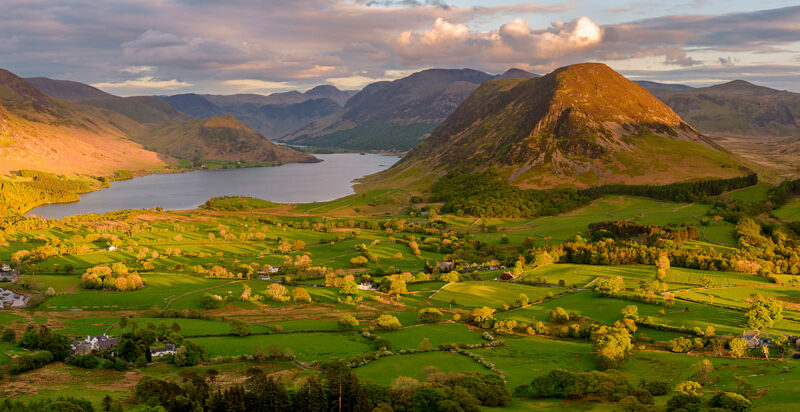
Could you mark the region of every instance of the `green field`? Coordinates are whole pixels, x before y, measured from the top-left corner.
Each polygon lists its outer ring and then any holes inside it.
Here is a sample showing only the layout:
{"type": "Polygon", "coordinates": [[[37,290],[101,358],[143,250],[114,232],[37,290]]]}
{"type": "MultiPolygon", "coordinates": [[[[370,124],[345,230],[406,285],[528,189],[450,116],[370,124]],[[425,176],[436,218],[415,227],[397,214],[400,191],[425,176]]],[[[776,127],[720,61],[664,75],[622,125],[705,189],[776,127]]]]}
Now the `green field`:
{"type": "Polygon", "coordinates": [[[417,349],[421,341],[427,338],[434,349],[443,344],[480,344],[484,341],[477,332],[469,330],[465,325],[454,323],[429,324],[424,324],[408,327],[395,331],[378,333],[379,336],[389,340],[392,344],[392,348],[396,350],[407,349],[417,349]]]}
{"type": "Polygon", "coordinates": [[[783,206],[773,211],[772,214],[776,217],[782,220],[789,222],[796,222],[800,221],[800,198],[793,198],[790,202],[783,206]]]}
{"type": "Polygon", "coordinates": [[[451,373],[460,372],[473,372],[488,373],[490,372],[466,356],[443,352],[432,352],[415,354],[392,356],[381,358],[357,369],[356,372],[360,378],[382,385],[389,385],[395,377],[404,376],[420,380],[424,379],[426,368],[433,367],[443,372],[451,373]]]}
{"type": "Polygon", "coordinates": [[[282,333],[284,334],[256,335],[244,337],[222,337],[192,338],[193,342],[205,348],[206,354],[209,358],[225,356],[253,355],[258,349],[264,350],[270,345],[276,345],[282,348],[291,348],[298,360],[309,362],[336,357],[346,357],[371,351],[372,349],[368,341],[355,334],[325,333],[282,333]]]}
{"type": "Polygon", "coordinates": [[[559,293],[562,289],[543,287],[538,287],[519,284],[495,281],[463,281],[465,282],[452,283],[445,286],[430,299],[434,302],[449,304],[453,302],[457,305],[469,307],[480,307],[485,306],[497,308],[505,304],[514,304],[521,294],[525,294],[532,300],[544,296],[550,293],[559,293]]]}

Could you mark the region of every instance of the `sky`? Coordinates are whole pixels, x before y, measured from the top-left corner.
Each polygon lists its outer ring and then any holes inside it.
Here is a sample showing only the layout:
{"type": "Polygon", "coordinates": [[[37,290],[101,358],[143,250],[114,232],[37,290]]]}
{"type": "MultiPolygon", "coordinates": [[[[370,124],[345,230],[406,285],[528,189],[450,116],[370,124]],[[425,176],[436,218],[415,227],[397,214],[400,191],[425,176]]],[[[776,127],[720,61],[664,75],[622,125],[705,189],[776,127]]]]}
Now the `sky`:
{"type": "Polygon", "coordinates": [[[538,2],[445,0],[0,0],[0,67],[24,77],[40,76],[84,82],[116,95],[167,95],[191,92],[221,94],[303,91],[319,84],[331,84],[343,89],[357,89],[376,81],[396,79],[426,68],[471,68],[498,74],[513,66],[541,74],[565,65],[589,61],[604,63],[631,79],[705,86],[741,78],[768,87],[800,92],[800,6],[794,1],[767,0],[583,1],[543,0],[538,2]]]}

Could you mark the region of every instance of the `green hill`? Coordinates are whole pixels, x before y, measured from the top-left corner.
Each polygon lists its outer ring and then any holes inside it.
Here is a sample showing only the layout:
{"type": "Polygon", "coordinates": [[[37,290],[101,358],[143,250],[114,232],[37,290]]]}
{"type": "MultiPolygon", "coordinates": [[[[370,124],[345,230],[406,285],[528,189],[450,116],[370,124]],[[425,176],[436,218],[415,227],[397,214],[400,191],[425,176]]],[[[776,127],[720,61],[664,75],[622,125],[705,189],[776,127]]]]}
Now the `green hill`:
{"type": "Polygon", "coordinates": [[[586,187],[612,183],[637,184],[661,184],[708,178],[727,178],[745,175],[749,171],[729,154],[686,123],[674,112],[645,89],[601,64],[580,64],[561,68],[541,78],[496,80],[484,83],[422,143],[393,167],[366,180],[379,185],[400,186],[414,185],[424,187],[446,172],[454,170],[472,172],[494,169],[516,186],[526,188],[544,188],[564,186],[586,187]]]}

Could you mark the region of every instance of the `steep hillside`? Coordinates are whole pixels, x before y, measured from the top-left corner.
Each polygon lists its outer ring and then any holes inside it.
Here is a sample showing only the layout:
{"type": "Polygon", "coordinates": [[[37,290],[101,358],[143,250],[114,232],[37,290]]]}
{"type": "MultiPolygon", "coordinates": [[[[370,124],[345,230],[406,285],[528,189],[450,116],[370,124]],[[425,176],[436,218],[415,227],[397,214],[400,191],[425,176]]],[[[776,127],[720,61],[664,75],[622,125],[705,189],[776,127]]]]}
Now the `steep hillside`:
{"type": "Polygon", "coordinates": [[[250,162],[274,162],[278,163],[301,162],[315,162],[319,160],[311,155],[298,152],[287,147],[276,145],[231,116],[222,116],[180,123],[166,124],[154,127],[148,133],[136,138],[148,148],[180,158],[194,160],[238,160],[250,162]]]}
{"type": "Polygon", "coordinates": [[[159,98],[148,96],[120,97],[102,91],[89,85],[73,81],[57,80],[39,77],[26,79],[26,81],[48,96],[79,104],[88,105],[117,112],[139,123],[158,123],[189,120],[190,118],[159,98]]]}
{"type": "Polygon", "coordinates": [[[165,167],[167,158],[146,150],[140,145],[130,140],[126,130],[142,130],[140,125],[125,116],[93,107],[75,105],[49,97],[27,82],[8,71],[0,69],[0,160],[0,175],[18,169],[34,169],[59,173],[109,174],[118,169],[138,170],[165,167]]]}
{"type": "Polygon", "coordinates": [[[65,100],[75,103],[87,100],[112,98],[117,97],[92,86],[79,82],[64,80],[58,80],[42,77],[35,77],[31,78],[25,78],[24,80],[48,96],[65,100]]]}
{"type": "Polygon", "coordinates": [[[438,175],[453,170],[472,172],[495,169],[517,186],[529,188],[568,186],[586,187],[610,183],[645,184],[661,184],[706,178],[727,178],[746,174],[748,170],[704,136],[683,121],[677,114],[647,91],[602,64],[580,64],[561,68],[541,78],[497,80],[485,83],[434,131],[429,139],[418,146],[392,168],[367,180],[390,186],[427,185],[438,175]]]}
{"type": "Polygon", "coordinates": [[[730,82],[708,87],[685,90],[673,90],[661,88],[652,89],[653,94],[673,109],[678,114],[704,133],[758,137],[787,137],[800,135],[800,94],[772,89],[752,84],[742,80],[730,82]]]}
{"type": "Polygon", "coordinates": [[[176,163],[175,157],[197,160],[210,159],[215,160],[273,162],[280,163],[317,161],[314,157],[274,144],[240,122],[226,118],[213,118],[206,120],[193,120],[160,98],[145,96],[123,98],[104,93],[90,86],[74,82],[45,79],[33,80],[42,90],[6,71],[0,71],[0,161],[0,173],[21,169],[32,169],[62,173],[80,173],[109,174],[118,169],[143,170],[164,167],[169,162],[176,163]],[[78,103],[75,104],[45,95],[44,91],[78,103]]]}
{"type": "Polygon", "coordinates": [[[348,100],[343,111],[316,121],[288,136],[283,139],[296,144],[324,147],[337,147],[358,150],[388,150],[405,151],[417,145],[468,96],[482,83],[492,78],[490,74],[468,69],[456,70],[432,69],[419,72],[398,80],[370,84],[348,100]]]}

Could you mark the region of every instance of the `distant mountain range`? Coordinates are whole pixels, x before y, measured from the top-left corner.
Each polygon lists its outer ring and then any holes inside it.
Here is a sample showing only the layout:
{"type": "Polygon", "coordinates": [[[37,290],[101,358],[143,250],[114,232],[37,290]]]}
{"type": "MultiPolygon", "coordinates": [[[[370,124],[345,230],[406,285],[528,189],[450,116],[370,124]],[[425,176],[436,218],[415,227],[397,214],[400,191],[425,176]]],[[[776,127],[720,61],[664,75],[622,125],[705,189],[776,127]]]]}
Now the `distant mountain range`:
{"type": "Polygon", "coordinates": [[[196,118],[204,118],[223,115],[231,115],[270,139],[278,139],[300,128],[317,119],[339,112],[347,101],[357,91],[342,91],[331,85],[323,85],[312,88],[304,93],[293,91],[268,95],[248,94],[226,95],[212,95],[184,94],[159,97],[178,110],[196,118]]]}
{"type": "Polygon", "coordinates": [[[763,87],[741,80],[707,87],[680,90],[656,87],[650,89],[653,94],[672,108],[682,117],[694,126],[705,133],[714,134],[731,134],[745,136],[760,136],[783,137],[800,135],[800,94],[763,87]]]}
{"type": "Polygon", "coordinates": [[[105,175],[121,169],[134,170],[146,170],[163,167],[176,162],[176,157],[197,161],[214,160],[277,162],[298,162],[317,161],[313,156],[276,145],[234,119],[225,117],[197,121],[160,99],[151,96],[129,97],[118,97],[81,83],[40,78],[23,79],[5,70],[0,71],[0,173],[23,169],[33,169],[62,173],[73,173],[105,175]]]}
{"type": "Polygon", "coordinates": [[[198,118],[229,114],[271,139],[304,146],[341,148],[350,150],[407,151],[419,143],[470,94],[483,82],[495,78],[529,78],[537,75],[518,69],[510,69],[499,77],[473,70],[430,69],[422,71],[398,80],[372,83],[360,91],[342,91],[330,85],[318,86],[303,93],[295,91],[271,94],[267,96],[250,94],[229,96],[188,94],[160,97],[182,112],[198,118]]]}
{"type": "Polygon", "coordinates": [[[564,186],[586,187],[611,183],[640,184],[661,184],[704,178],[726,178],[744,175],[750,172],[727,152],[682,120],[676,113],[646,90],[602,64],[580,64],[561,68],[541,78],[492,80],[484,83],[422,143],[416,147],[396,165],[368,180],[381,186],[425,186],[447,171],[475,172],[494,169],[515,185],[527,188],[546,188],[564,186]]]}

